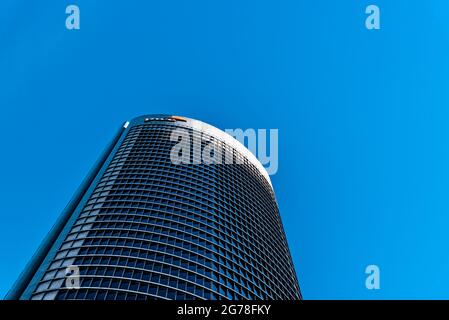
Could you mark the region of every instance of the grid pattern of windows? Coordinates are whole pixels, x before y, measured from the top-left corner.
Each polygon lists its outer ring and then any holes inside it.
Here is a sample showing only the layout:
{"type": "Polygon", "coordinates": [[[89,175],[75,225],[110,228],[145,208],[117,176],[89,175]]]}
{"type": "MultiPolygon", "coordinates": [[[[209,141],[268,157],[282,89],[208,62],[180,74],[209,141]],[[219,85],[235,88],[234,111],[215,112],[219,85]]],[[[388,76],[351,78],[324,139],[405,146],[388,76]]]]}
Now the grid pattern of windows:
{"type": "MultiPolygon", "coordinates": [[[[32,299],[84,299],[117,300],[174,299],[299,299],[301,295],[280,218],[272,187],[251,162],[230,146],[213,136],[204,139],[204,134],[189,127],[188,123],[165,121],[150,121],[132,125],[127,129],[125,138],[118,149],[32,295],[32,299]],[[185,129],[204,146],[212,140],[221,151],[230,150],[239,164],[172,164],[169,153],[176,142],[169,141],[172,130],[180,127],[185,129]],[[80,289],[65,288],[66,267],[76,265],[80,272],[80,289]]],[[[201,154],[193,150],[190,155],[192,163],[201,158],[201,154]]]]}

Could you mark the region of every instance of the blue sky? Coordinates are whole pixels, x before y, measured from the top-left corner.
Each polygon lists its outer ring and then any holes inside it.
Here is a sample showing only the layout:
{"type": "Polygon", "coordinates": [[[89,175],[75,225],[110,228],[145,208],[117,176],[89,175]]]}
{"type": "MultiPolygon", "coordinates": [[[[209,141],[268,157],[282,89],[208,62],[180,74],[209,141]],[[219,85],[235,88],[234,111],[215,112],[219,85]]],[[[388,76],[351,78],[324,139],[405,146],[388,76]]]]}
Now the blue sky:
{"type": "Polygon", "coordinates": [[[303,294],[305,299],[333,299],[448,298],[449,191],[449,4],[444,0],[336,1],[236,1],[94,1],[80,0],[65,2],[3,0],[0,4],[0,126],[1,145],[0,174],[0,296],[5,294],[54,222],[89,169],[122,122],[138,115],[152,113],[172,113],[199,119],[221,128],[279,128],[279,171],[272,179],[303,294]],[[381,8],[381,31],[369,31],[364,27],[365,7],[373,2],[381,8]],[[65,6],[73,3],[79,5],[81,12],[81,31],[65,30],[65,6]],[[365,288],[365,266],[377,264],[381,272],[381,290],[370,291],[365,288]]]}

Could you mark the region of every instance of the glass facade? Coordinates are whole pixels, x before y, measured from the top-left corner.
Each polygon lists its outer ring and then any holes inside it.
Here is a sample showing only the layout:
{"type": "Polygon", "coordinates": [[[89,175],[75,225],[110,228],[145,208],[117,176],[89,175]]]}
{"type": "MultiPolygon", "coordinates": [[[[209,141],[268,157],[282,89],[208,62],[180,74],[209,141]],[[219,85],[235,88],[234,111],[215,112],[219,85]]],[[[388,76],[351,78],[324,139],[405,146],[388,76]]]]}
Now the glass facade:
{"type": "Polygon", "coordinates": [[[271,183],[265,171],[241,146],[235,139],[222,139],[227,134],[196,120],[160,115],[139,117],[126,124],[103,163],[99,167],[93,180],[86,186],[81,198],[68,216],[61,231],[55,237],[52,246],[43,256],[32,277],[20,291],[17,298],[39,300],[89,299],[96,300],[131,300],[164,299],[190,300],[195,299],[231,299],[292,300],[301,298],[300,291],[271,183]],[[224,159],[226,153],[232,155],[234,164],[194,164],[202,161],[201,151],[193,150],[189,155],[190,164],[174,164],[170,157],[171,149],[180,142],[171,140],[173,129],[183,129],[195,141],[201,145],[201,150],[212,142],[217,153],[224,159]],[[79,288],[67,287],[67,269],[70,265],[79,269],[79,288]]]}

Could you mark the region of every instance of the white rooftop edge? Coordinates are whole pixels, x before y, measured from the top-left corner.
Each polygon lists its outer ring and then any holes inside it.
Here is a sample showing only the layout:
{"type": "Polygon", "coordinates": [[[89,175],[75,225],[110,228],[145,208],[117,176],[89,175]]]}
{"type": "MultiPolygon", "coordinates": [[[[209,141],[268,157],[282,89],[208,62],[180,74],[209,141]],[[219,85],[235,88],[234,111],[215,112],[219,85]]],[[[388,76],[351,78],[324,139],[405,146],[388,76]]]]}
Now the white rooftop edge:
{"type": "MultiPolygon", "coordinates": [[[[198,120],[197,120],[182,116],[168,115],[163,115],[157,116],[150,114],[133,119],[133,121],[138,119],[145,118],[162,120],[169,117],[178,117],[183,119],[184,121],[178,123],[204,133],[212,136],[227,144],[228,146],[232,147],[239,152],[258,169],[260,173],[266,180],[270,185],[273,190],[273,188],[269,174],[253,153],[249,150],[239,141],[227,133],[213,126],[198,120]]],[[[129,126],[130,122],[128,120],[123,126],[125,129],[129,126]]]]}

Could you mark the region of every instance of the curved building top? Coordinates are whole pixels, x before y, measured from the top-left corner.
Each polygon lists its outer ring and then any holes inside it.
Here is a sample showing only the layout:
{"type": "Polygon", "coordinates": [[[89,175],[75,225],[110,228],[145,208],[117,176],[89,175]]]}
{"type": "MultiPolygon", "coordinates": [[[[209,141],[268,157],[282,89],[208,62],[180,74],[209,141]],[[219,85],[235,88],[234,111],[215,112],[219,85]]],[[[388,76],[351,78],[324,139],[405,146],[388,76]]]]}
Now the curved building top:
{"type": "Polygon", "coordinates": [[[125,128],[130,124],[134,125],[137,124],[143,124],[150,121],[162,121],[181,122],[185,126],[214,137],[225,143],[227,145],[233,148],[245,157],[250,162],[255,166],[270,185],[272,187],[271,180],[267,171],[253,153],[246,148],[242,143],[227,133],[213,126],[198,120],[180,116],[161,114],[151,114],[137,117],[129,122],[125,123],[125,128]]]}

